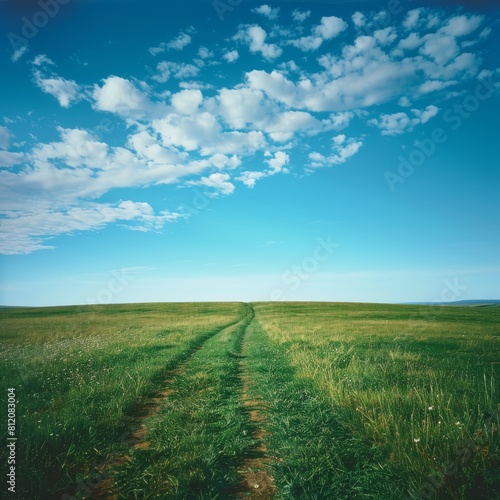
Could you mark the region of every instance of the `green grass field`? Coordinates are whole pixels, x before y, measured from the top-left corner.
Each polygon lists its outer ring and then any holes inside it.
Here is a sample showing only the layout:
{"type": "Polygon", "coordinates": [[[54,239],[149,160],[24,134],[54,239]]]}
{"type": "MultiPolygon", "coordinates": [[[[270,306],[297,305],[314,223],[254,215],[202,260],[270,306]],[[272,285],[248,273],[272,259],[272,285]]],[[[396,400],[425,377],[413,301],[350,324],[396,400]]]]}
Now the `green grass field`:
{"type": "Polygon", "coordinates": [[[305,499],[500,498],[500,308],[322,303],[193,303],[189,304],[141,304],[53,308],[1,309],[1,347],[2,413],[7,421],[7,388],[16,388],[16,466],[17,470],[16,499],[145,498],[301,498],[305,499]]]}

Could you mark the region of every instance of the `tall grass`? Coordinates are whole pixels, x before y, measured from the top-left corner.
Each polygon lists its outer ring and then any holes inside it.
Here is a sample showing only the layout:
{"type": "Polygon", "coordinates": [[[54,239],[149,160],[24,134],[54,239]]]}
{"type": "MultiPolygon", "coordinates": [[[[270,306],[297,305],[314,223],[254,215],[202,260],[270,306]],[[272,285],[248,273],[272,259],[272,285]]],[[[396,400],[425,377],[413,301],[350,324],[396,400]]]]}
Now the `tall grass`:
{"type": "Polygon", "coordinates": [[[256,307],[257,316],[272,343],[282,350],[300,378],[311,381],[329,400],[333,411],[352,433],[380,448],[387,463],[379,463],[380,467],[395,465],[407,480],[407,494],[432,498],[492,497],[500,492],[500,482],[496,475],[500,469],[499,406],[499,362],[500,310],[493,308],[440,308],[425,318],[418,307],[340,304],[261,304],[256,307]]]}
{"type": "Polygon", "coordinates": [[[256,303],[254,321],[251,305],[211,304],[148,304],[90,307],[0,310],[0,376],[3,388],[16,387],[19,499],[84,498],[93,472],[119,452],[129,453],[129,461],[112,471],[124,498],[230,498],[246,453],[253,446],[252,425],[244,408],[240,375],[242,341],[246,343],[245,375],[250,378],[248,397],[262,401],[266,447],[270,456],[279,498],[327,499],[334,498],[451,498],[500,498],[500,396],[500,308],[394,306],[366,304],[288,303],[256,303]],[[180,366],[162,410],[147,422],[149,448],[131,449],[119,439],[129,428],[129,415],[138,404],[162,390],[166,375],[180,366]]]}
{"type": "Polygon", "coordinates": [[[243,306],[236,304],[147,304],[141,305],[75,308],[19,309],[0,311],[2,325],[0,361],[0,377],[3,387],[15,387],[17,395],[19,476],[18,493],[20,499],[55,498],[64,491],[71,493],[80,480],[86,477],[96,464],[103,462],[120,446],[120,439],[127,427],[127,413],[141,398],[154,393],[161,385],[166,371],[177,365],[204,338],[239,319],[243,306]]]}

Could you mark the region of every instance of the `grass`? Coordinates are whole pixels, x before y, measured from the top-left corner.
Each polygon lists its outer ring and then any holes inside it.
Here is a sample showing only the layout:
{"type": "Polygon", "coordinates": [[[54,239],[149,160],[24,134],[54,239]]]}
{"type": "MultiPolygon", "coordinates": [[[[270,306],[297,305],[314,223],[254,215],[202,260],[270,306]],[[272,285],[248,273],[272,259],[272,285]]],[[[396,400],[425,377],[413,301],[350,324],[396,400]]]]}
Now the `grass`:
{"type": "Polygon", "coordinates": [[[120,438],[126,430],[128,411],[143,398],[156,392],[163,381],[163,374],[183,361],[200,342],[240,319],[242,304],[151,304],[153,305],[109,306],[82,308],[16,309],[0,311],[3,326],[0,377],[4,388],[15,386],[18,400],[17,413],[18,455],[21,459],[17,476],[31,479],[18,482],[19,498],[55,498],[65,492],[71,493],[77,484],[95,469],[95,464],[105,461],[120,445],[120,438]]]}
{"type": "Polygon", "coordinates": [[[139,448],[133,451],[130,461],[115,473],[116,482],[123,498],[215,498],[238,482],[237,468],[242,462],[245,452],[252,444],[249,431],[249,422],[241,407],[241,381],[239,377],[239,356],[243,336],[252,316],[251,308],[247,307],[243,318],[239,323],[224,330],[210,339],[194,355],[171,384],[173,392],[166,400],[161,412],[149,421],[147,438],[151,444],[148,448],[139,448]]]}
{"type": "MultiPolygon", "coordinates": [[[[268,343],[281,359],[285,370],[294,369],[285,379],[310,383],[312,395],[328,401],[330,412],[362,450],[365,444],[371,448],[373,457],[364,461],[367,467],[389,474],[391,491],[382,494],[383,498],[401,498],[407,496],[433,498],[494,498],[500,495],[500,481],[499,396],[498,392],[500,316],[498,309],[487,309],[376,305],[334,304],[259,304],[254,308],[268,343]]],[[[305,423],[312,411],[306,410],[296,417],[305,423]]],[[[343,451],[335,450],[330,454],[334,457],[343,451]]],[[[285,412],[275,411],[273,419],[285,412]]],[[[361,483],[369,483],[369,477],[364,477],[361,483]]],[[[372,497],[369,488],[363,496],[372,497]]]]}
{"type": "Polygon", "coordinates": [[[276,498],[440,498],[500,498],[499,378],[500,374],[500,309],[492,307],[457,307],[321,303],[262,303],[252,304],[208,303],[202,304],[145,304],[55,308],[1,309],[0,377],[4,388],[15,387],[17,396],[18,476],[18,498],[88,498],[106,473],[112,476],[122,498],[233,498],[241,478],[238,471],[255,442],[242,395],[241,364],[244,360],[250,398],[262,401],[262,427],[269,432],[264,438],[276,487],[276,498]],[[176,373],[160,411],[146,420],[148,447],[132,448],[120,438],[130,430],[130,417],[140,404],[165,388],[166,374],[176,373]],[[109,467],[117,453],[127,456],[127,461],[109,467]]]}

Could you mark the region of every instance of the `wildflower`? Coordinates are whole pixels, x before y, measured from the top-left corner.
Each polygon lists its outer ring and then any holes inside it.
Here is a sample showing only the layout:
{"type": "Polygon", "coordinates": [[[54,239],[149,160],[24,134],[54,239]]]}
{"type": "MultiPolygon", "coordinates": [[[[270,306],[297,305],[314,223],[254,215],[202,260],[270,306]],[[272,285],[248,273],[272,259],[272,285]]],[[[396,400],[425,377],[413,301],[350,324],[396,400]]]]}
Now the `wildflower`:
{"type": "Polygon", "coordinates": [[[457,421],[455,424],[455,425],[459,426],[463,425],[459,422],[461,421],[457,421]]]}
{"type": "Polygon", "coordinates": [[[420,442],[420,438],[414,438],[414,442],[416,443],[420,442]]]}
{"type": "Polygon", "coordinates": [[[430,411],[434,410],[433,409],[433,406],[429,406],[428,409],[430,411]]]}

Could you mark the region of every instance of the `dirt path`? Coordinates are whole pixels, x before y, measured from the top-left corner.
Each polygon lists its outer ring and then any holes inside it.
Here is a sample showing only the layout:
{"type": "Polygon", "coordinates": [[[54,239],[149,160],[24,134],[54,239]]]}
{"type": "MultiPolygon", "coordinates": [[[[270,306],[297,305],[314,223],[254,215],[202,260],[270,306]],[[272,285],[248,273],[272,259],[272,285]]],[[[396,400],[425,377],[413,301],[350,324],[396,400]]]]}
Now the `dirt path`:
{"type": "MultiPolygon", "coordinates": [[[[255,443],[253,447],[247,451],[238,469],[241,479],[238,485],[225,493],[225,498],[241,499],[251,497],[263,499],[270,499],[274,497],[276,490],[269,466],[271,459],[268,455],[265,440],[268,434],[265,428],[265,414],[262,402],[252,398],[251,393],[254,382],[249,373],[247,362],[247,346],[246,337],[247,331],[253,320],[253,309],[250,308],[250,316],[238,319],[238,323],[245,320],[249,322],[242,336],[235,346],[235,356],[239,358],[239,388],[242,407],[250,423],[251,435],[255,443]]],[[[193,357],[207,342],[236,324],[236,322],[220,329],[201,340],[198,344],[189,350],[175,368],[166,372],[162,391],[138,404],[132,411],[129,418],[129,432],[120,440],[131,450],[149,448],[150,444],[146,438],[149,419],[157,414],[161,409],[166,399],[174,393],[174,382],[177,377],[182,376],[193,357]]],[[[112,477],[112,469],[123,465],[132,460],[131,454],[125,451],[110,458],[104,466],[100,469],[101,479],[87,498],[105,500],[117,500],[118,492],[112,477]]]]}
{"type": "Polygon", "coordinates": [[[265,418],[263,405],[261,401],[252,398],[250,394],[250,390],[254,382],[249,374],[247,364],[247,344],[244,336],[241,348],[240,377],[242,384],[242,403],[246,411],[253,430],[252,437],[255,441],[253,449],[249,450],[239,471],[242,476],[241,482],[236,489],[234,498],[246,498],[253,497],[263,499],[269,499],[273,498],[276,490],[269,466],[271,459],[268,455],[265,440],[268,434],[264,427],[265,418]]]}
{"type": "MultiPolygon", "coordinates": [[[[144,449],[149,448],[150,444],[146,439],[146,435],[148,430],[148,420],[157,414],[160,410],[165,400],[172,395],[174,391],[172,387],[173,382],[176,377],[183,374],[185,367],[196,352],[203,348],[204,344],[214,337],[243,320],[240,318],[235,322],[218,329],[213,333],[205,337],[196,345],[187,351],[182,360],[174,369],[166,371],[163,383],[163,390],[137,404],[130,412],[128,419],[128,426],[131,430],[121,437],[120,442],[132,449],[144,449]]],[[[110,473],[112,469],[124,464],[131,459],[129,453],[122,453],[111,457],[99,471],[100,479],[87,498],[103,500],[118,500],[118,492],[110,473]]]]}

